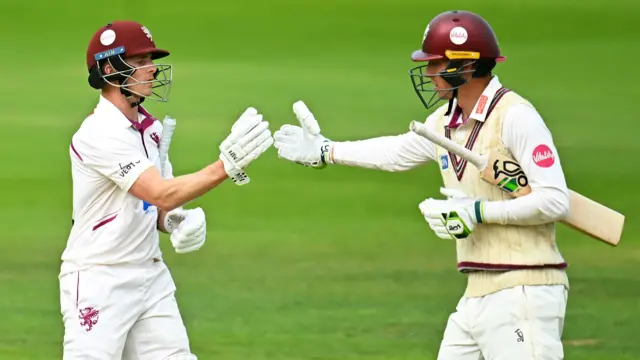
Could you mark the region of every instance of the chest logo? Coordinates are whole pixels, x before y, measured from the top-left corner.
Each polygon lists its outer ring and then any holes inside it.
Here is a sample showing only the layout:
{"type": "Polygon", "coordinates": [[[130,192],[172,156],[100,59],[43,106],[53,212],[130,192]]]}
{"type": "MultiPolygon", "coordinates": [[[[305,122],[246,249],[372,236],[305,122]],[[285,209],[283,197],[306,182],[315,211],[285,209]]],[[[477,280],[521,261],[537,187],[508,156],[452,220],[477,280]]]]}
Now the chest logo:
{"type": "Polygon", "coordinates": [[[160,139],[159,135],[155,132],[154,132],[150,134],[150,137],[159,147],[160,139]]]}

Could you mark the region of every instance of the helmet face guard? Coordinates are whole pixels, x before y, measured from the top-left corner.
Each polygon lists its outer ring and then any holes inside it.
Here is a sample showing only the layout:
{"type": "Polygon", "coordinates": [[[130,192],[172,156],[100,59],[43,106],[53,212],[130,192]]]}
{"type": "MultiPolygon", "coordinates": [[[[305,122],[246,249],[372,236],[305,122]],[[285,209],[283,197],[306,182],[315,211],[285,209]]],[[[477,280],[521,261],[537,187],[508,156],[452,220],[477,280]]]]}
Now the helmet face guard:
{"type": "Polygon", "coordinates": [[[123,59],[124,48],[118,49],[107,56],[103,52],[95,55],[98,66],[92,70],[98,73],[92,76],[99,77],[101,81],[96,85],[100,88],[105,84],[120,88],[121,92],[128,97],[135,95],[143,99],[148,99],[163,102],[167,102],[169,97],[172,80],[172,66],[168,64],[153,64],[136,67],[132,66],[123,59]],[[133,76],[136,71],[150,68],[151,66],[156,68],[153,80],[143,81],[137,80],[133,76]],[[152,90],[152,94],[148,96],[135,91],[130,87],[143,84],[151,84],[152,90]],[[102,74],[101,68],[103,63],[108,63],[116,72],[109,74],[102,74]]]}
{"type": "Polygon", "coordinates": [[[468,82],[462,75],[471,73],[473,77],[476,73],[475,60],[465,64],[465,60],[450,60],[445,69],[435,74],[426,74],[427,65],[420,65],[410,69],[409,74],[412,81],[413,88],[427,110],[434,106],[439,102],[444,99],[438,95],[438,91],[444,91],[453,92],[452,98],[456,96],[456,90],[468,82]],[[444,89],[436,88],[432,78],[438,76],[442,77],[451,87],[444,89]],[[424,94],[431,93],[430,99],[426,100],[424,94]],[[466,70],[462,69],[470,65],[473,68],[466,70]]]}

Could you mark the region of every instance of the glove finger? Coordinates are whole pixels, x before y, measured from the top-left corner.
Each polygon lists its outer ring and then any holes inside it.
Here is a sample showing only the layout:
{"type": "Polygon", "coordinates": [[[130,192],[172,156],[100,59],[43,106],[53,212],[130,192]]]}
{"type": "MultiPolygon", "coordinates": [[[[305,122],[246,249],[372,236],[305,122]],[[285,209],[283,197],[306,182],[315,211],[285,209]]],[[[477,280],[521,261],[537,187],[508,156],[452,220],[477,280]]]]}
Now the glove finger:
{"type": "Polygon", "coordinates": [[[199,250],[202,247],[203,243],[199,243],[186,247],[181,247],[175,248],[175,252],[179,254],[182,254],[191,252],[199,250]]]}
{"type": "Polygon", "coordinates": [[[303,131],[299,126],[298,126],[287,124],[281,126],[279,130],[277,132],[287,135],[302,135],[303,131]]]}
{"type": "Polygon", "coordinates": [[[238,162],[238,166],[244,169],[253,161],[269,149],[274,142],[273,137],[269,136],[259,145],[242,159],[238,162]]]}
{"type": "Polygon", "coordinates": [[[171,237],[171,241],[174,248],[175,249],[188,247],[199,242],[203,242],[204,240],[203,236],[198,237],[185,235],[183,234],[174,232],[171,237]]]}
{"type": "Polygon", "coordinates": [[[276,132],[273,136],[275,142],[274,144],[277,148],[280,144],[294,144],[299,142],[300,141],[300,137],[287,134],[284,134],[280,132],[276,132]]]}
{"type": "Polygon", "coordinates": [[[445,230],[441,231],[439,231],[435,232],[436,236],[437,236],[442,239],[447,240],[455,240],[455,237],[450,234],[445,230]]]}
{"type": "Polygon", "coordinates": [[[447,228],[445,224],[441,221],[427,221],[427,224],[429,224],[429,228],[434,231],[442,231],[447,232],[447,228]]]}
{"type": "Polygon", "coordinates": [[[434,233],[441,234],[449,234],[449,233],[446,228],[447,227],[441,226],[433,226],[435,227],[431,227],[431,228],[434,233]]]}
{"type": "Polygon", "coordinates": [[[428,217],[430,218],[425,218],[426,221],[431,227],[438,226],[444,227],[444,220],[441,218],[436,218],[428,217]]]}
{"type": "Polygon", "coordinates": [[[262,115],[258,114],[243,121],[243,123],[238,125],[230,134],[227,139],[229,143],[233,144],[237,143],[240,139],[244,137],[254,128],[262,122],[262,115]]]}
{"type": "Polygon", "coordinates": [[[320,133],[320,129],[319,125],[317,121],[311,112],[303,101],[298,101],[293,104],[293,110],[301,125],[303,129],[307,131],[311,135],[317,135],[320,133]]]}
{"type": "Polygon", "coordinates": [[[424,215],[426,219],[430,219],[440,221],[445,221],[445,216],[443,215],[447,213],[442,211],[442,209],[438,209],[430,208],[429,210],[428,208],[424,215]]]}
{"type": "Polygon", "coordinates": [[[265,129],[259,134],[250,142],[243,146],[243,151],[248,154],[257,147],[268,139],[272,137],[271,132],[267,129],[265,129]]]}
{"type": "Polygon", "coordinates": [[[201,240],[192,244],[186,245],[181,244],[178,246],[174,247],[175,252],[180,254],[185,253],[192,252],[198,250],[204,245],[204,241],[201,240]]]}
{"type": "Polygon", "coordinates": [[[204,241],[201,237],[190,237],[180,242],[176,243],[175,248],[186,248],[195,245],[204,241]]]}
{"type": "Polygon", "coordinates": [[[284,140],[284,141],[281,139],[274,139],[274,144],[273,144],[276,149],[279,149],[285,147],[293,147],[297,145],[298,144],[294,141],[296,140],[288,139],[284,140]]]}
{"type": "Polygon", "coordinates": [[[187,236],[180,234],[175,237],[174,248],[178,249],[179,248],[186,248],[191,247],[198,244],[203,244],[206,239],[206,226],[203,226],[193,233],[187,236]]]}
{"type": "Polygon", "coordinates": [[[424,214],[430,209],[436,200],[432,199],[433,198],[429,198],[425,200],[421,202],[420,202],[418,206],[421,212],[424,214]]]}
{"type": "Polygon", "coordinates": [[[242,128],[248,123],[249,123],[251,119],[258,115],[258,110],[252,107],[249,107],[244,111],[233,125],[232,124],[231,132],[233,132],[237,131],[242,128]]]}
{"type": "Polygon", "coordinates": [[[269,128],[269,123],[266,121],[262,121],[253,128],[250,130],[248,132],[238,139],[237,144],[243,148],[249,143],[262,133],[269,128]]]}
{"type": "Polygon", "coordinates": [[[445,213],[444,208],[440,206],[430,206],[428,207],[423,209],[423,215],[427,218],[432,218],[441,219],[443,215],[441,214],[445,213]]]}
{"type": "Polygon", "coordinates": [[[192,238],[193,240],[189,242],[191,243],[204,242],[206,238],[206,232],[207,234],[206,226],[204,226],[194,233],[192,234],[192,238]]]}
{"type": "Polygon", "coordinates": [[[194,219],[190,221],[188,219],[186,224],[182,223],[176,230],[180,236],[187,237],[192,237],[206,227],[206,223],[205,219],[194,219]]]}
{"type": "Polygon", "coordinates": [[[183,237],[183,240],[187,238],[192,238],[200,236],[206,232],[206,222],[203,218],[202,220],[195,221],[189,224],[188,223],[188,227],[183,227],[179,228],[179,235],[183,237]]]}

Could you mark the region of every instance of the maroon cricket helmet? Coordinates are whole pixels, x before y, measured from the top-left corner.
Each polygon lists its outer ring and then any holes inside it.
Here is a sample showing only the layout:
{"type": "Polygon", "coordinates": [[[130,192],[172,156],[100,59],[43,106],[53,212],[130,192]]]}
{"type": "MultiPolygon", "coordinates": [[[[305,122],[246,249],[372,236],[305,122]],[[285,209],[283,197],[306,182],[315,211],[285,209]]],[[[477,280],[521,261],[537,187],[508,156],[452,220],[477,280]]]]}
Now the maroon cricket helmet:
{"type": "Polygon", "coordinates": [[[146,98],[167,102],[172,81],[172,66],[165,64],[155,64],[136,67],[127,63],[126,58],[142,55],[150,54],[152,60],[163,58],[169,55],[169,51],[157,47],[149,30],[140,23],[133,21],[115,21],[100,28],[92,37],[86,50],[86,64],[89,72],[88,83],[95,89],[101,89],[107,84],[119,87],[125,96],[139,95],[141,100],[133,104],[139,104],[146,98]],[[132,78],[133,72],[152,65],[156,70],[152,81],[140,81],[132,78]],[[135,84],[152,83],[153,92],[151,96],[146,96],[131,89],[135,84]],[[115,72],[103,75],[100,64],[107,62],[114,68],[115,72]]]}
{"type": "Polygon", "coordinates": [[[427,74],[427,64],[422,64],[411,69],[410,74],[414,89],[427,110],[443,99],[437,92],[434,86],[433,78],[440,75],[450,86],[449,90],[451,94],[449,104],[449,109],[446,114],[450,114],[453,99],[457,97],[458,89],[466,84],[469,78],[463,75],[469,74],[473,77],[481,77],[489,75],[497,62],[505,61],[506,57],[501,55],[496,36],[493,30],[486,20],[477,14],[467,11],[454,10],[441,13],[432,19],[427,26],[424,33],[421,49],[413,51],[410,58],[415,62],[427,63],[431,61],[444,59],[448,61],[445,69],[435,74],[427,74]],[[431,94],[430,99],[426,99],[422,94],[431,94]]]}
{"type": "Polygon", "coordinates": [[[119,55],[124,58],[150,53],[153,59],[159,59],[170,55],[169,51],[157,48],[150,32],[146,27],[135,21],[115,21],[102,27],[94,34],[89,43],[86,54],[87,66],[89,70],[97,64],[97,61],[115,55],[119,55]]]}
{"type": "Polygon", "coordinates": [[[421,62],[446,58],[451,60],[458,59],[492,59],[500,63],[507,58],[501,55],[497,39],[493,29],[486,20],[477,14],[466,11],[455,10],[442,13],[433,18],[426,28],[421,49],[414,51],[411,55],[412,61],[421,62]]]}

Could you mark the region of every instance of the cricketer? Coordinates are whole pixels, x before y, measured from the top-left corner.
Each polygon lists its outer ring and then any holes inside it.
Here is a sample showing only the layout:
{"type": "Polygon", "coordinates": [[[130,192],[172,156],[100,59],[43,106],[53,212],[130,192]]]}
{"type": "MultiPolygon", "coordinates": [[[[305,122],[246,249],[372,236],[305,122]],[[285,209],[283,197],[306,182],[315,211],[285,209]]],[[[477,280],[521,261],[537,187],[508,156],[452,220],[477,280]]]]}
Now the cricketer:
{"type": "Polygon", "coordinates": [[[471,164],[411,131],[395,136],[385,136],[357,141],[333,141],[323,136],[317,121],[303,102],[294,103],[294,111],[301,125],[283,125],[274,135],[279,157],[308,167],[323,168],[339,165],[391,171],[405,171],[431,161],[439,167],[444,185],[441,192],[445,199],[425,199],[418,206],[430,228],[439,238],[455,240],[459,272],[466,275],[466,289],[447,322],[438,353],[438,360],[510,360],[519,359],[554,360],[563,359],[562,335],[569,284],[565,261],[556,244],[554,223],[566,216],[569,210],[569,193],[556,147],[551,134],[541,116],[529,101],[503,85],[493,71],[497,63],[505,61],[492,28],[480,15],[465,11],[447,11],[434,17],[424,31],[421,48],[411,54],[412,61],[422,63],[409,71],[415,91],[427,109],[436,108],[426,119],[425,126],[478,153],[500,152],[516,160],[528,176],[531,193],[515,199],[493,185],[481,180],[479,171],[471,164]],[[440,100],[448,100],[446,104],[434,108],[440,100]]]}
{"type": "Polygon", "coordinates": [[[175,177],[169,159],[162,163],[160,153],[169,149],[160,149],[164,126],[140,105],[147,99],[167,102],[172,79],[172,66],[153,62],[169,55],[168,51],[156,47],[152,34],[147,28],[134,21],[115,21],[100,28],[91,38],[86,53],[89,85],[101,92],[95,109],[82,123],[72,137],[69,149],[73,187],[72,227],[63,253],[59,276],[61,312],[64,324],[63,360],[104,360],[195,360],[175,296],[176,287],[169,270],[163,261],[159,243],[159,231],[170,234],[170,240],[176,252],[181,254],[199,250],[206,241],[206,220],[203,208],[184,209],[183,205],[211,190],[230,177],[238,186],[250,182],[245,169],[274,143],[268,124],[255,108],[248,108],[233,125],[229,136],[221,143],[219,159],[195,173],[175,177]]]}

